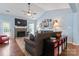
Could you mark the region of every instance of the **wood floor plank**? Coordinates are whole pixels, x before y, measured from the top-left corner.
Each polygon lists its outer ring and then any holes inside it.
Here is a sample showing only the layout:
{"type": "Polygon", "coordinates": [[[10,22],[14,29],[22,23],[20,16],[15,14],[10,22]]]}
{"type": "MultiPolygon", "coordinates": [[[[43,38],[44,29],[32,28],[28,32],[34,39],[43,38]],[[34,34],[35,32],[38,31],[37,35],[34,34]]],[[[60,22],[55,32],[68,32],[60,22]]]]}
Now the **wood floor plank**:
{"type": "MultiPolygon", "coordinates": [[[[16,41],[17,40],[13,39],[11,40],[10,40],[9,44],[0,44],[0,56],[25,56],[25,55],[20,48],[16,42],[16,41]]],[[[79,56],[79,46],[78,45],[68,44],[67,49],[64,51],[63,52],[61,55],[62,56],[79,56]]]]}
{"type": "Polygon", "coordinates": [[[0,56],[24,56],[24,54],[19,47],[14,39],[11,40],[11,38],[9,44],[0,44],[0,56]]]}

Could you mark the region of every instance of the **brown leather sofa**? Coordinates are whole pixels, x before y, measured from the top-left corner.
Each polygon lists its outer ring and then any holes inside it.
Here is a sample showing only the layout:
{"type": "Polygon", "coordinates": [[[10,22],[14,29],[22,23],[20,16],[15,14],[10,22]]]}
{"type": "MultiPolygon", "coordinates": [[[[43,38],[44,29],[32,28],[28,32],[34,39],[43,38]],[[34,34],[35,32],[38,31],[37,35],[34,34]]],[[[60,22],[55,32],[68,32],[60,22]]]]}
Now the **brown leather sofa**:
{"type": "Polygon", "coordinates": [[[40,33],[36,32],[34,39],[35,40],[31,40],[26,38],[24,39],[25,43],[25,48],[31,55],[35,56],[39,56],[43,54],[44,41],[45,39],[49,39],[52,33],[53,32],[42,32],[40,33]]]}

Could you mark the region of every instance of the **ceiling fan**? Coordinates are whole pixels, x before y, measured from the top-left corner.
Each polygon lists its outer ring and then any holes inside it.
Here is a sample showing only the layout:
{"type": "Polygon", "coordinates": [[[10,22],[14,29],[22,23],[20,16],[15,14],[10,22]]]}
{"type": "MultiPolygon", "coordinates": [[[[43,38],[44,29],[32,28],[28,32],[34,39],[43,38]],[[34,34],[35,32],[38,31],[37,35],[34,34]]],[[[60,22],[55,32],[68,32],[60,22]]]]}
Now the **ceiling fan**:
{"type": "Polygon", "coordinates": [[[31,9],[31,3],[26,4],[28,5],[28,10],[26,11],[22,11],[26,14],[25,15],[29,16],[36,15],[38,13],[33,13],[31,9]]]}

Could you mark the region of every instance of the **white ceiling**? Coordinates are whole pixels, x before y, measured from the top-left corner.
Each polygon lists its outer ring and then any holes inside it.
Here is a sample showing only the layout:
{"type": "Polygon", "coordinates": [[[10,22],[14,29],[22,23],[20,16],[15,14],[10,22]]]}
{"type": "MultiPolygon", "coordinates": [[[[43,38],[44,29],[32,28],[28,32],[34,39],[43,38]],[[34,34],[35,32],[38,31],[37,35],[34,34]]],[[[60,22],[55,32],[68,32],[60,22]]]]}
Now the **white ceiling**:
{"type": "MultiPolygon", "coordinates": [[[[29,17],[25,14],[27,13],[23,11],[27,11],[28,7],[27,9],[27,3],[0,3],[0,14],[7,14],[16,16],[20,16],[26,18],[27,18],[29,17]]],[[[36,4],[32,3],[31,6],[32,13],[33,12],[38,14],[32,16],[31,18],[37,18],[41,16],[45,11],[54,10],[68,8],[70,8],[69,4],[65,3],[34,3],[36,4]]]]}
{"type": "Polygon", "coordinates": [[[42,8],[43,9],[48,11],[49,10],[55,10],[59,9],[70,8],[69,5],[70,4],[64,3],[37,3],[39,4],[34,4],[42,8]]]}

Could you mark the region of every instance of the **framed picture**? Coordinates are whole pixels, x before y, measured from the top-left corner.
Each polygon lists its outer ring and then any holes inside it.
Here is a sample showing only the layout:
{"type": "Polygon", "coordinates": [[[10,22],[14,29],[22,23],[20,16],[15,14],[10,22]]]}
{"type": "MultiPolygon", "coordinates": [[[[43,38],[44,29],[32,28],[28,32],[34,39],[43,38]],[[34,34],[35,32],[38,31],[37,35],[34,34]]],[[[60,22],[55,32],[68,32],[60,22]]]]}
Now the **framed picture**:
{"type": "Polygon", "coordinates": [[[51,24],[52,19],[46,19],[44,20],[40,23],[40,24],[42,28],[49,28],[50,26],[50,22],[51,24]]]}

